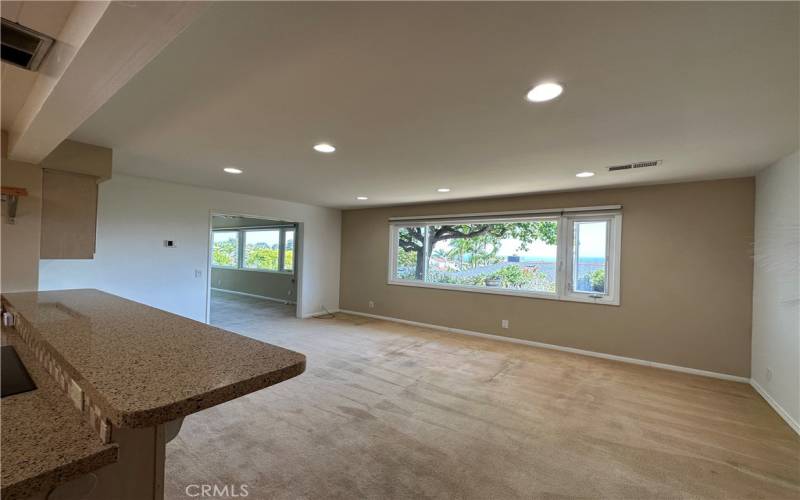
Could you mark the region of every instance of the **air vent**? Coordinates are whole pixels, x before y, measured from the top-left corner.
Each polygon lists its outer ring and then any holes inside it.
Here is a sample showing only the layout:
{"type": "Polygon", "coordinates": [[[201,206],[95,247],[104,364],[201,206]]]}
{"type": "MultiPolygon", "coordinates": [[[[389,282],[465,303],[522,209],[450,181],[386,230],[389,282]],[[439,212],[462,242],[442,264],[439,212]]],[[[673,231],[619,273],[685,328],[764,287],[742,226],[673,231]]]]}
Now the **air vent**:
{"type": "Polygon", "coordinates": [[[2,46],[0,51],[3,61],[33,71],[37,70],[54,41],[52,38],[23,26],[2,18],[2,31],[0,35],[2,46]]]}
{"type": "Polygon", "coordinates": [[[658,166],[663,162],[660,160],[656,160],[652,161],[646,161],[608,167],[608,171],[613,172],[613,171],[626,170],[638,168],[653,167],[658,166]]]}

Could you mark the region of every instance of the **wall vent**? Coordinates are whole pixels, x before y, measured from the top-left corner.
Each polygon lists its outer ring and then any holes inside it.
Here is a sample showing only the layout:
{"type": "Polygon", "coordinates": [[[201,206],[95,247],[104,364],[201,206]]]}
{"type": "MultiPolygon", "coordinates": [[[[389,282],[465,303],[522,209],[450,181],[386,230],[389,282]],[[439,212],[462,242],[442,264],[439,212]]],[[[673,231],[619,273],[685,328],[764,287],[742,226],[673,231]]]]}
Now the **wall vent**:
{"type": "Polygon", "coordinates": [[[3,61],[32,71],[36,71],[54,42],[53,38],[2,18],[2,30],[0,34],[1,47],[0,54],[3,61]]]}
{"type": "Polygon", "coordinates": [[[663,162],[660,160],[655,160],[653,161],[646,161],[627,164],[621,165],[611,166],[607,168],[609,172],[639,168],[652,167],[658,166],[663,162]]]}

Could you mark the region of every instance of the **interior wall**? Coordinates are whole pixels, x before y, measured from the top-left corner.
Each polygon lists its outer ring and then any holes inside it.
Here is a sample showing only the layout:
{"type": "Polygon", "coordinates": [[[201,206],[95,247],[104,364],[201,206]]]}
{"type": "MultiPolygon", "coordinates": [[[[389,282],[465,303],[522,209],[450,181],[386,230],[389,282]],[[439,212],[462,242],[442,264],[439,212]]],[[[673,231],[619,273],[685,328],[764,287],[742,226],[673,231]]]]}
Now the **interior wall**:
{"type": "Polygon", "coordinates": [[[343,309],[634,358],[745,377],[750,375],[753,252],[754,178],[728,180],[574,192],[343,211],[340,303],[343,309]],[[618,204],[624,205],[621,257],[621,305],[614,306],[393,285],[387,284],[389,241],[388,217],[485,212],[601,205],[618,204]],[[509,319],[509,329],[501,329],[501,319],[509,319]]]}
{"type": "Polygon", "coordinates": [[[0,164],[0,174],[3,186],[27,188],[28,196],[19,198],[15,225],[9,224],[6,217],[7,204],[3,202],[2,230],[0,230],[0,290],[7,292],[36,290],[38,285],[38,277],[41,231],[42,181],[42,171],[39,166],[3,158],[0,164]]]}
{"type": "Polygon", "coordinates": [[[97,250],[94,261],[43,260],[40,264],[39,284],[41,289],[96,288],[201,321],[205,319],[208,281],[206,275],[209,259],[209,213],[240,213],[268,219],[290,220],[300,223],[299,233],[303,243],[299,256],[301,274],[298,286],[300,313],[305,316],[338,307],[340,239],[340,210],[201,188],[155,180],[115,174],[114,178],[101,184],[99,193],[97,250]],[[173,249],[163,246],[166,239],[174,240],[177,244],[173,249]]]}
{"type": "Polygon", "coordinates": [[[296,302],[296,289],[295,278],[293,274],[259,271],[221,268],[211,268],[211,284],[212,288],[238,292],[290,302],[296,302]]]}
{"type": "Polygon", "coordinates": [[[793,421],[795,430],[800,431],[800,200],[800,154],[797,152],[759,173],[756,180],[755,239],[752,354],[752,378],[759,389],[786,419],[793,421]]]}

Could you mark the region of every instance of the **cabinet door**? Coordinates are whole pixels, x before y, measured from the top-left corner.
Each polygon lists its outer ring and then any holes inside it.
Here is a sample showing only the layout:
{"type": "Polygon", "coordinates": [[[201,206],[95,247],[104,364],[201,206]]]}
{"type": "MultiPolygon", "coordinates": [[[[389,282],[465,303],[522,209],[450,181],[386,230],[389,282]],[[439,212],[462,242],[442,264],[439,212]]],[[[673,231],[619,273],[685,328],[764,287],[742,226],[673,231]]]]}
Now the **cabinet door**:
{"type": "Polygon", "coordinates": [[[41,259],[92,259],[95,253],[96,231],[98,179],[93,176],[44,169],[42,196],[41,259]]]}

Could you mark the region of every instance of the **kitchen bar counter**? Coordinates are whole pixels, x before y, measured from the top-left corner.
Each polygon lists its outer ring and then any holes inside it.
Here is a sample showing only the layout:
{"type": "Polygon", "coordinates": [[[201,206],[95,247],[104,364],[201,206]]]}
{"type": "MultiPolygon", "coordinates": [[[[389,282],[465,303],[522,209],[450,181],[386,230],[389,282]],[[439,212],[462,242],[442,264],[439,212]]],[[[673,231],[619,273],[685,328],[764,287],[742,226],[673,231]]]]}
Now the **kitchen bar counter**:
{"type": "MultiPolygon", "coordinates": [[[[42,361],[47,371],[37,374],[34,381],[42,388],[49,387],[38,380],[47,375],[59,395],[43,389],[3,398],[2,429],[2,494],[5,499],[7,488],[41,472],[37,460],[46,453],[36,447],[55,437],[62,439],[59,426],[42,430],[35,427],[52,410],[47,404],[30,406],[30,412],[42,407],[41,416],[20,417],[20,411],[6,411],[8,406],[24,399],[58,400],[66,419],[83,419],[88,422],[77,434],[67,427],[72,437],[85,445],[89,458],[113,461],[119,445],[119,460],[101,471],[94,498],[162,498],[164,446],[185,416],[259,390],[301,374],[305,368],[304,355],[96,290],[71,290],[1,294],[3,309],[13,315],[15,324],[12,337],[37,357],[26,356],[23,360],[33,376],[29,361],[42,361]],[[23,453],[9,451],[25,449],[26,439],[32,450],[32,461],[23,453]],[[85,441],[86,428],[94,430],[97,440],[85,441]],[[13,441],[14,447],[7,448],[7,439],[13,441]],[[136,471],[149,471],[144,477],[136,471]],[[11,470],[15,476],[5,476],[11,470]]],[[[71,459],[67,454],[67,463],[78,464],[82,458],[71,459]]]]}
{"type": "Polygon", "coordinates": [[[117,427],[147,427],[170,421],[242,396],[298,375],[306,369],[304,355],[214,327],[97,290],[72,290],[3,294],[3,304],[18,315],[17,329],[30,328],[71,377],[77,380],[105,416],[117,427]]]}
{"type": "Polygon", "coordinates": [[[2,452],[2,500],[11,500],[27,497],[28,492],[48,488],[117,461],[118,445],[111,443],[105,444],[47,372],[14,330],[3,328],[2,345],[13,345],[37,387],[36,390],[6,397],[0,400],[0,410],[2,417],[2,431],[0,435],[0,448],[2,452]]]}

